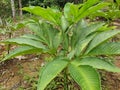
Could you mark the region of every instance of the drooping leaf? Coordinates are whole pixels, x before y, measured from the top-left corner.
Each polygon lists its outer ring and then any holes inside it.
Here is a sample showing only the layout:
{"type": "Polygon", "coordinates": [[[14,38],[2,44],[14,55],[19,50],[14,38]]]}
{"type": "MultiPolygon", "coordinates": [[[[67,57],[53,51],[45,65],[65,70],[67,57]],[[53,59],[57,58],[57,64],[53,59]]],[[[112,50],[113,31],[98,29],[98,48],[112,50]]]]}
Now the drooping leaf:
{"type": "Polygon", "coordinates": [[[25,38],[26,38],[38,41],[43,42],[45,41],[43,40],[39,37],[39,36],[31,34],[26,34],[22,36],[19,36],[25,38]]]}
{"type": "Polygon", "coordinates": [[[4,59],[0,61],[1,62],[2,62],[16,56],[21,55],[28,54],[41,52],[41,49],[35,48],[36,47],[26,46],[22,46],[20,47],[19,47],[10,52],[9,54],[4,57],[6,58],[2,58],[4,59]]]}
{"type": "Polygon", "coordinates": [[[120,31],[118,30],[108,30],[110,31],[106,31],[101,33],[97,35],[96,34],[96,38],[95,36],[94,38],[91,42],[87,49],[86,54],[88,53],[93,49],[102,43],[111,38],[117,34],[120,33],[120,31]]]}
{"type": "Polygon", "coordinates": [[[109,42],[111,43],[106,43],[98,46],[89,52],[88,55],[120,55],[120,42],[109,42]]]}
{"type": "Polygon", "coordinates": [[[82,90],[101,90],[101,86],[100,79],[99,75],[95,69],[90,66],[86,65],[76,66],[74,64],[70,64],[69,66],[70,74],[74,80],[78,83],[79,86],[81,86],[82,90]]]}
{"type": "Polygon", "coordinates": [[[50,83],[50,81],[56,77],[67,65],[68,63],[68,61],[64,59],[56,59],[50,62],[44,67],[43,68],[43,69],[40,73],[40,77],[38,82],[38,86],[37,90],[44,90],[46,86],[50,83]]]}
{"type": "Polygon", "coordinates": [[[103,58],[103,59],[95,57],[87,57],[85,58],[76,60],[75,62],[74,60],[74,64],[77,66],[84,65],[88,65],[98,69],[102,69],[112,72],[120,72],[120,68],[116,67],[115,65],[108,61],[110,60],[108,59],[103,58]]]}
{"type": "Polygon", "coordinates": [[[16,38],[8,39],[4,41],[1,42],[8,43],[14,43],[23,45],[27,45],[35,47],[41,49],[46,49],[46,46],[39,42],[40,41],[31,40],[33,39],[24,38],[20,37],[22,38],[16,38]]]}

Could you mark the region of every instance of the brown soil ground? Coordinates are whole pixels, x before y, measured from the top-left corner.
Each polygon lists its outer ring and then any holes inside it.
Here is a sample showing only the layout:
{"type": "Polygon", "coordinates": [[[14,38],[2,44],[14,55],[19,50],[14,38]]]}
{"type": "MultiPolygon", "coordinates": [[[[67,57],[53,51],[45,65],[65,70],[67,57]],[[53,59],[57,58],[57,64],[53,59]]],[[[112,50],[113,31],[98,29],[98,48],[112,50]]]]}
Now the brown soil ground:
{"type": "Polygon", "coordinates": [[[24,59],[13,59],[14,60],[7,61],[4,63],[0,65],[0,82],[1,88],[0,90],[35,90],[36,86],[32,86],[32,85],[36,85],[36,82],[38,78],[39,73],[38,73],[42,62],[44,62],[41,59],[33,57],[34,56],[28,55],[26,59],[25,60],[25,56],[24,59]],[[25,89],[20,89],[20,88],[24,88],[25,89]]]}

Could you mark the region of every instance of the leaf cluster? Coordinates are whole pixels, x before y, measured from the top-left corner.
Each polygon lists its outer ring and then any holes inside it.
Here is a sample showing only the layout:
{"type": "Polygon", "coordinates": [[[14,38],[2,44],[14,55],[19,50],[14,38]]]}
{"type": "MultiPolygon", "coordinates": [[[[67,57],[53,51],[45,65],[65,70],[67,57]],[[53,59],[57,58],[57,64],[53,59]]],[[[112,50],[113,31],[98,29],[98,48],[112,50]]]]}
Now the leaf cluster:
{"type": "Polygon", "coordinates": [[[116,2],[118,3],[109,2],[109,6],[108,6],[105,8],[101,10],[98,10],[89,16],[89,17],[93,19],[93,18],[100,17],[101,19],[101,17],[106,19],[107,21],[111,20],[115,20],[119,18],[120,18],[120,4],[119,0],[116,2]]]}

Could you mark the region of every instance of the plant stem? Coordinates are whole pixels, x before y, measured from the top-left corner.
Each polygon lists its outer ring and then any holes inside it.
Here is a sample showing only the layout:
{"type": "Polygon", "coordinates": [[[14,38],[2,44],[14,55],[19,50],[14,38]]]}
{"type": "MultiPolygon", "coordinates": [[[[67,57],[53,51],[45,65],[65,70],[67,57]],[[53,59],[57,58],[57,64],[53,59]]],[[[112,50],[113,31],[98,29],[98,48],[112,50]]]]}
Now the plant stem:
{"type": "Polygon", "coordinates": [[[65,68],[64,73],[64,90],[68,90],[68,79],[67,68],[65,68]]]}
{"type": "MultiPolygon", "coordinates": [[[[7,54],[9,54],[10,50],[11,44],[8,44],[7,47],[7,54]]],[[[9,35],[8,38],[10,39],[12,37],[12,33],[10,32],[7,34],[9,35]]]]}

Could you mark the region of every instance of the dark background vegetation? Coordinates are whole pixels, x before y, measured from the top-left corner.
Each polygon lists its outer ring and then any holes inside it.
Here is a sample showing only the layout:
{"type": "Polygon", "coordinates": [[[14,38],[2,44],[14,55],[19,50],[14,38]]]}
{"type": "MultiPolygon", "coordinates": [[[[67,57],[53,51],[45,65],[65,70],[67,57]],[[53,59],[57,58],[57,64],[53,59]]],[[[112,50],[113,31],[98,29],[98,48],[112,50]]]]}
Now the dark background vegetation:
{"type": "MultiPolygon", "coordinates": [[[[20,9],[19,5],[19,1],[21,1],[21,3],[22,7],[31,6],[40,6],[45,7],[50,6],[54,7],[55,6],[62,7],[60,8],[64,7],[65,3],[70,2],[77,3],[75,4],[80,3],[82,3],[87,0],[14,0],[13,0],[15,4],[16,14],[17,15],[19,15],[19,11],[20,9]]],[[[11,11],[12,13],[11,8],[11,0],[0,0],[0,17],[3,18],[7,18],[12,16],[12,14],[11,11]]],[[[104,0],[107,1],[116,2],[116,0],[104,0]]]]}

